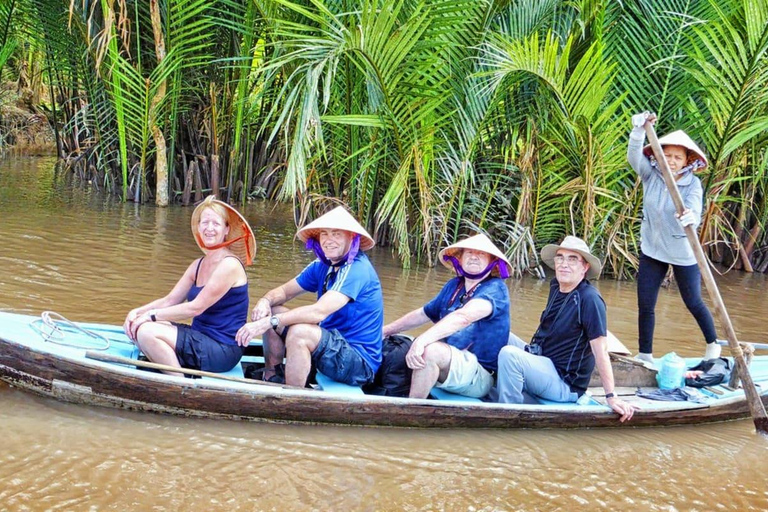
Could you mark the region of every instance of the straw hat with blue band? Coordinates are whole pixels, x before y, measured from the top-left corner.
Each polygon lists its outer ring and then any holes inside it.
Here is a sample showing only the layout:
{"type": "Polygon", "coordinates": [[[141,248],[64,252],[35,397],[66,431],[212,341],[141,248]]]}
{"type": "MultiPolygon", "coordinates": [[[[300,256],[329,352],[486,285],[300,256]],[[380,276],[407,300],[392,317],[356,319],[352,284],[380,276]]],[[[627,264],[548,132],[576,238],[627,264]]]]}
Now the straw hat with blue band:
{"type": "Polygon", "coordinates": [[[575,252],[581,255],[590,266],[586,274],[587,279],[597,278],[600,274],[602,269],[601,261],[596,256],[592,255],[588,246],[583,240],[577,237],[568,235],[559,245],[554,244],[546,245],[541,252],[541,258],[551,269],[557,269],[554,260],[558,250],[567,250],[575,252]]]}
{"type": "Polygon", "coordinates": [[[195,207],[191,219],[191,227],[196,243],[204,253],[224,247],[228,247],[231,252],[246,266],[251,265],[257,249],[254,234],[246,219],[232,206],[215,198],[215,196],[209,196],[195,207]],[[213,205],[217,205],[223,208],[227,213],[226,221],[229,230],[223,243],[213,246],[205,246],[198,231],[198,227],[203,210],[213,205]]]}

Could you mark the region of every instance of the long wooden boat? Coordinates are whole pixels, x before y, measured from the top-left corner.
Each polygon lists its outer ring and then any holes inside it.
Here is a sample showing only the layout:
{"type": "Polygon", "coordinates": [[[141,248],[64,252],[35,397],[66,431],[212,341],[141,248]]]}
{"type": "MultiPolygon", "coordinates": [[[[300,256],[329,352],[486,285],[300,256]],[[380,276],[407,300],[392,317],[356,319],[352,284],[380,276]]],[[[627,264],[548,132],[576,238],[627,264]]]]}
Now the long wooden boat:
{"type": "MultiPolygon", "coordinates": [[[[721,385],[703,391],[703,403],[647,400],[634,395],[638,387],[648,391],[653,385],[653,372],[625,361],[613,361],[618,393],[625,400],[638,404],[641,408],[630,422],[622,424],[606,404],[598,378],[593,378],[592,401],[588,405],[543,403],[513,405],[488,403],[439,392],[438,399],[419,400],[366,395],[361,390],[322,379],[316,389],[302,389],[265,383],[243,378],[243,367],[253,363],[254,357],[246,356],[241,366],[226,374],[193,379],[166,375],[137,368],[131,361],[137,361],[138,351],[117,326],[94,324],[76,325],[98,335],[98,339],[62,325],[62,337],[52,337],[39,317],[0,312],[0,379],[14,386],[63,401],[77,403],[190,416],[265,421],[431,428],[569,428],[663,426],[725,421],[749,417],[743,390],[733,390],[721,385]],[[118,364],[104,360],[112,357],[127,358],[129,364],[118,364]],[[98,359],[91,358],[94,352],[104,355],[98,359]]],[[[756,356],[751,363],[751,373],[764,403],[768,404],[768,356],[756,356]]],[[[687,362],[692,366],[699,361],[692,359],[687,362]]]]}

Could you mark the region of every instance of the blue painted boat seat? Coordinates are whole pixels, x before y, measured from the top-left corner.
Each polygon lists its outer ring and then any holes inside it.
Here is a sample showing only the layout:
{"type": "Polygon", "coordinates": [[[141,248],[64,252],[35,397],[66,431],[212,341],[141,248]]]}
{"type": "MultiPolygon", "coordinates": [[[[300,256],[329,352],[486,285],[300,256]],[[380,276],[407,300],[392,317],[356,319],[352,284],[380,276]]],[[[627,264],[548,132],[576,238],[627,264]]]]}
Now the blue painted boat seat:
{"type": "Polygon", "coordinates": [[[477,398],[469,397],[457,394],[448,392],[434,386],[430,392],[432,397],[439,400],[443,400],[459,402],[478,403],[483,401],[477,398]]]}
{"type": "Polygon", "coordinates": [[[590,400],[588,404],[577,404],[570,402],[559,402],[547,400],[539,397],[534,397],[540,404],[547,405],[555,405],[559,406],[568,405],[591,405],[589,406],[598,405],[604,405],[599,402],[593,397],[590,397],[590,400]]]}
{"type": "Polygon", "coordinates": [[[362,389],[358,386],[353,386],[338,382],[325,375],[318,371],[316,374],[316,379],[317,383],[322,390],[328,392],[352,395],[363,395],[364,393],[362,389]]]}
{"type": "Polygon", "coordinates": [[[138,359],[140,352],[137,346],[133,345],[118,343],[113,343],[110,347],[106,353],[117,355],[123,357],[130,359],[138,359]]]}
{"type": "MultiPolygon", "coordinates": [[[[242,365],[238,363],[235,367],[230,370],[226,372],[217,372],[217,374],[229,377],[233,377],[244,378],[244,374],[243,372],[242,365]]],[[[207,380],[218,380],[214,377],[207,377],[203,376],[202,379],[207,380]]]]}

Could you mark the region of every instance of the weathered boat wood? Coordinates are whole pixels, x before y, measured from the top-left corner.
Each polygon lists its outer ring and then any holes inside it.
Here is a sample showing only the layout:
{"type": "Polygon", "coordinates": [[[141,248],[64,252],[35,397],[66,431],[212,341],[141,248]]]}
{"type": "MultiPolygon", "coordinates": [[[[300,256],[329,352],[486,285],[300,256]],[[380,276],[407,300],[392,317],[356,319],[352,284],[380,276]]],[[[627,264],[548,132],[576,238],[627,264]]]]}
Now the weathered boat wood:
{"type": "MultiPolygon", "coordinates": [[[[641,407],[630,423],[621,424],[614,413],[605,405],[550,404],[514,405],[443,400],[415,400],[262,385],[257,381],[236,382],[213,378],[188,379],[140,370],[133,366],[105,362],[85,358],[85,348],[73,348],[45,341],[30,325],[34,317],[0,312],[0,379],[19,387],[46,396],[69,402],[193,416],[265,421],[432,428],[576,428],[597,427],[664,426],[724,421],[747,417],[749,413],[743,392],[722,390],[722,395],[713,395],[704,403],[650,401],[633,396],[635,385],[623,381],[622,363],[616,364],[617,378],[618,392],[641,407]]],[[[117,327],[88,325],[103,332],[114,342],[106,352],[135,359],[137,352],[117,327]]],[[[752,370],[755,381],[768,390],[768,358],[755,357],[752,370]]],[[[594,395],[601,402],[602,388],[595,388],[594,395]]],[[[768,396],[763,392],[762,400],[768,403],[768,396]]]]}

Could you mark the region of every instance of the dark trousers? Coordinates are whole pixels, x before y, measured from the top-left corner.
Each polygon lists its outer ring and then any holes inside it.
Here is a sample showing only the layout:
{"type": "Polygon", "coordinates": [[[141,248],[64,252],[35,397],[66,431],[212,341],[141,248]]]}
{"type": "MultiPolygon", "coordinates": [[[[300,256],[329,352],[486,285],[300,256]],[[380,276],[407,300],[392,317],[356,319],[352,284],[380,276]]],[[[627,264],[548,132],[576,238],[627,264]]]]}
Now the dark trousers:
{"type": "MultiPolygon", "coordinates": [[[[655,324],[655,308],[660,287],[667,272],[669,264],[649,257],[641,252],[638,276],[638,301],[639,353],[652,353],[653,339],[655,324]]],[[[717,340],[716,332],[712,316],[703,301],[701,295],[701,278],[698,266],[694,264],[689,266],[672,265],[675,278],[683,300],[686,306],[696,320],[708,344],[717,340]]]]}

